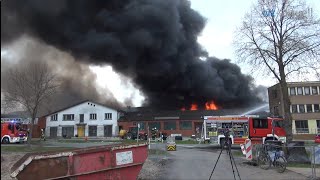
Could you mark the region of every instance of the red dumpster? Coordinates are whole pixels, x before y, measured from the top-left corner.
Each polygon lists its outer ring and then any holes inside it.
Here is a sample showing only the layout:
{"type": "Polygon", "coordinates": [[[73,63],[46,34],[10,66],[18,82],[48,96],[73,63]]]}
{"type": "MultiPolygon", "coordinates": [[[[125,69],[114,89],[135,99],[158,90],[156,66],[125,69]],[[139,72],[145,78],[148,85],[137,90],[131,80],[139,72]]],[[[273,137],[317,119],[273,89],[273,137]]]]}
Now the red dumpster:
{"type": "Polygon", "coordinates": [[[92,147],[74,150],[72,151],[64,151],[49,153],[27,154],[18,161],[11,169],[11,177],[19,179],[30,179],[34,180],[51,179],[73,179],[77,180],[106,179],[118,180],[125,179],[125,180],[136,179],[148,155],[147,144],[137,144],[125,145],[112,145],[92,147]]]}

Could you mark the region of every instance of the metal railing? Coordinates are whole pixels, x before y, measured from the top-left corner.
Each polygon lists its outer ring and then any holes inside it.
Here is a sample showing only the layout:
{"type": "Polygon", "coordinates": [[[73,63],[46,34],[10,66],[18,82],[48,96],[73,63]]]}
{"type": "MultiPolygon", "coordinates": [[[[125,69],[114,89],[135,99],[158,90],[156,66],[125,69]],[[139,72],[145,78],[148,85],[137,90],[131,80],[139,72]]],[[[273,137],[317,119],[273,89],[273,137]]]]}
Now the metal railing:
{"type": "MultiPolygon", "coordinates": [[[[307,145],[308,144],[302,145],[301,146],[298,142],[298,145],[294,144],[284,145],[279,147],[279,146],[276,148],[281,148],[287,161],[287,169],[290,170],[295,171],[299,171],[300,174],[303,174],[312,179],[316,179],[320,177],[320,145],[313,144],[307,145]]],[[[253,157],[255,161],[258,159],[258,156],[263,148],[261,144],[255,144],[257,145],[253,145],[253,157]]],[[[274,147],[277,145],[270,145],[274,147]]]]}
{"type": "Polygon", "coordinates": [[[293,134],[319,134],[320,132],[320,128],[297,128],[293,129],[293,134]]]}

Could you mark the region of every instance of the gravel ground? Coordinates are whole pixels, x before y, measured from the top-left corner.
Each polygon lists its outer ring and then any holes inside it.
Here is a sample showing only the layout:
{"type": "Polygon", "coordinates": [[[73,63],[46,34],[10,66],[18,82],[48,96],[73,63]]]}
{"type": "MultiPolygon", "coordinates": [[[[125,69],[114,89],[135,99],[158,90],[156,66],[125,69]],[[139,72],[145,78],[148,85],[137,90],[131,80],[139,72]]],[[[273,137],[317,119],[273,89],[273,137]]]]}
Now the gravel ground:
{"type": "Polygon", "coordinates": [[[149,156],[147,160],[146,160],[140,173],[138,177],[138,180],[157,180],[161,177],[164,170],[164,168],[168,163],[168,158],[166,157],[155,157],[149,156]]]}
{"type": "Polygon", "coordinates": [[[1,152],[1,180],[12,180],[12,178],[10,176],[11,168],[15,162],[16,162],[26,153],[21,153],[13,152],[15,153],[7,152],[1,152]]]}

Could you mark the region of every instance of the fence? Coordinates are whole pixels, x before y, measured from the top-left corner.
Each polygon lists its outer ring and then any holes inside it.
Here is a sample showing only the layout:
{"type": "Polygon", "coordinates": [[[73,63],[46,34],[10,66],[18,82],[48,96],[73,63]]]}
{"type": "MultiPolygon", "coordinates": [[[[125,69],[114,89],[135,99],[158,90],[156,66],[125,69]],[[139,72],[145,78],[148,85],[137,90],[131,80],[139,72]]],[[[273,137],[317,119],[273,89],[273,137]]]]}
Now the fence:
{"type": "Polygon", "coordinates": [[[293,132],[293,134],[316,134],[320,133],[320,128],[296,128],[292,130],[293,132]]]}
{"type": "MultiPolygon", "coordinates": [[[[312,144],[305,144],[305,143],[301,141],[296,141],[298,142],[289,143],[291,144],[281,146],[273,145],[266,145],[274,148],[269,149],[270,151],[275,150],[276,147],[282,151],[283,151],[284,156],[287,161],[287,170],[291,170],[297,172],[306,176],[309,178],[314,179],[320,178],[320,145],[312,144]]],[[[256,161],[259,154],[262,149],[262,145],[261,144],[257,144],[253,146],[253,157],[254,161],[256,161]]]]}

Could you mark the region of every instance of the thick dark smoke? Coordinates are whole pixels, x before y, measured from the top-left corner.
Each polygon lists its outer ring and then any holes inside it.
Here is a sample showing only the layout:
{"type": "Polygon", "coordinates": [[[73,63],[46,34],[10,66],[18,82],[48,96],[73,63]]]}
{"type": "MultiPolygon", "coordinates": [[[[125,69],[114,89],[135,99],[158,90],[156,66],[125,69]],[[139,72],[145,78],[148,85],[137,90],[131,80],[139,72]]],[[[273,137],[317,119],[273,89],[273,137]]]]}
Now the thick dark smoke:
{"type": "Polygon", "coordinates": [[[2,1],[1,16],[1,43],[6,44],[24,33],[37,38],[64,51],[70,52],[75,58],[90,60],[89,63],[96,64],[111,64],[115,70],[131,78],[142,91],[147,98],[147,102],[150,106],[161,108],[180,107],[193,102],[204,104],[206,100],[214,100],[221,106],[246,106],[257,99],[251,88],[251,78],[242,74],[239,67],[228,60],[221,60],[206,56],[206,52],[197,42],[197,37],[205,25],[205,19],[197,12],[190,7],[190,2],[185,0],[110,0],[106,1],[86,0],[69,1],[65,0],[26,0],[22,2],[15,0],[2,1]],[[206,62],[199,59],[201,58],[207,58],[206,62]]]}

